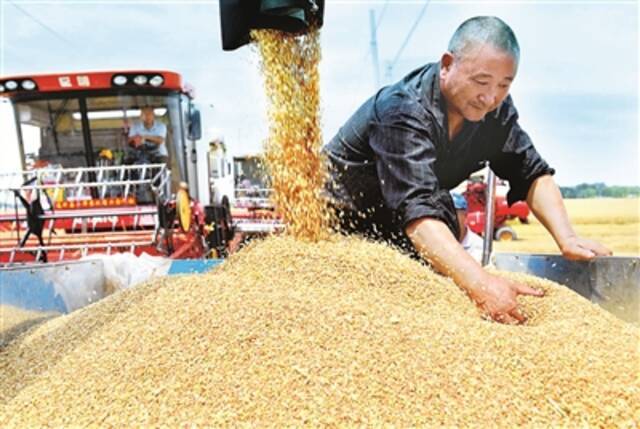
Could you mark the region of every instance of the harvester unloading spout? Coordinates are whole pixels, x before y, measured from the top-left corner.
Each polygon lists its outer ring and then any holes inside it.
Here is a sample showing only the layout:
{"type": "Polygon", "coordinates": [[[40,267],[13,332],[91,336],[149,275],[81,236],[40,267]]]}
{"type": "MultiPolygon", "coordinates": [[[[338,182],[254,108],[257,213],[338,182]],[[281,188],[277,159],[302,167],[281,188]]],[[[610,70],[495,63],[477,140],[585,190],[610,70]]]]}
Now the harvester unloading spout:
{"type": "Polygon", "coordinates": [[[220,0],[220,13],[223,49],[228,51],[236,49],[250,42],[250,30],[255,29],[269,28],[294,33],[303,33],[312,28],[319,28],[323,25],[324,0],[220,0]]]}

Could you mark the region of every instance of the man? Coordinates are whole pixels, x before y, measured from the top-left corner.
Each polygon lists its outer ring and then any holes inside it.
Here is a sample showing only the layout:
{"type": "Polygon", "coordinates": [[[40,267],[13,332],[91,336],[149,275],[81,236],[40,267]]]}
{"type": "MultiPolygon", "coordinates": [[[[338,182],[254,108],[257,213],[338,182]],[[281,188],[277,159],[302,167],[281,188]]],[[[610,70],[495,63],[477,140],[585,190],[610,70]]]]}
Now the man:
{"type": "Polygon", "coordinates": [[[146,106],[141,109],[141,114],[140,121],[136,121],[129,131],[128,138],[128,143],[135,150],[129,157],[129,163],[168,163],[168,153],[165,145],[165,141],[167,132],[166,125],[159,121],[156,121],[153,107],[146,106]]]}
{"type": "Polygon", "coordinates": [[[467,202],[463,195],[456,192],[451,192],[451,195],[456,215],[459,228],[459,232],[458,239],[464,250],[472,256],[476,261],[481,262],[482,260],[483,248],[483,239],[467,227],[466,223],[468,206],[467,202]]]}
{"type": "Polygon", "coordinates": [[[501,323],[523,323],[526,319],[517,306],[516,296],[520,294],[542,296],[542,291],[488,273],[465,251],[456,238],[459,234],[455,211],[449,191],[482,166],[481,161],[488,160],[495,174],[510,182],[509,203],[525,199],[536,216],[551,234],[565,257],[572,259],[587,259],[612,253],[600,244],[578,237],[570,224],[559,190],[552,177],[554,171],[540,156],[518,123],[518,114],[508,93],[516,74],[519,58],[519,47],[514,34],[507,24],[495,17],[475,17],[466,21],[457,29],[439,63],[431,63],[412,72],[398,83],[382,89],[362,105],[325,147],[333,178],[330,189],[343,229],[387,240],[407,249],[411,248],[440,272],[452,278],[488,316],[501,323]]]}

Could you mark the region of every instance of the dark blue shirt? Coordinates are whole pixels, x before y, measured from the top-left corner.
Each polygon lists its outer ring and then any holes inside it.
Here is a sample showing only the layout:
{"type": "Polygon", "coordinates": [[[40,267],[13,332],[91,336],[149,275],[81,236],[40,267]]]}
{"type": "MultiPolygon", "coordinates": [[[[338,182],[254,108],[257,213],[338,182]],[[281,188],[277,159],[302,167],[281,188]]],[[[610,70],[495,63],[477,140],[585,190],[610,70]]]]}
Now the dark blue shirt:
{"type": "Polygon", "coordinates": [[[328,187],[346,230],[369,232],[382,238],[406,240],[404,229],[412,220],[427,217],[439,219],[446,223],[457,238],[458,227],[455,212],[449,191],[482,167],[483,161],[489,160],[493,171],[500,177],[509,181],[510,189],[508,196],[509,203],[525,199],[532,182],[541,175],[555,173],[537,152],[528,136],[518,124],[518,114],[509,95],[496,110],[490,112],[479,122],[465,121],[459,134],[449,142],[445,102],[439,88],[439,63],[432,63],[413,71],[396,84],[383,88],[363,104],[323,149],[328,158],[332,179],[328,187]]]}

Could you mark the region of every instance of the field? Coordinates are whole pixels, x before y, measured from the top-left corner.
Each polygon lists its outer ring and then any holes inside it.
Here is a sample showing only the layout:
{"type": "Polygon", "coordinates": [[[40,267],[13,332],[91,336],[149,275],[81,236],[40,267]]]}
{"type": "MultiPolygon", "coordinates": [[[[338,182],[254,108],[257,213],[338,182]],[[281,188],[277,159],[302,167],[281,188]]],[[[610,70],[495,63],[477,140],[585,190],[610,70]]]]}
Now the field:
{"type": "MultiPolygon", "coordinates": [[[[612,250],[615,255],[640,255],[640,199],[636,198],[613,199],[609,198],[595,198],[591,199],[571,199],[565,200],[566,207],[576,232],[583,237],[599,241],[612,250]]],[[[500,252],[549,253],[559,253],[557,246],[544,227],[531,215],[529,224],[522,224],[516,220],[510,223],[518,235],[518,240],[509,242],[494,242],[494,250],[500,252]]]]}

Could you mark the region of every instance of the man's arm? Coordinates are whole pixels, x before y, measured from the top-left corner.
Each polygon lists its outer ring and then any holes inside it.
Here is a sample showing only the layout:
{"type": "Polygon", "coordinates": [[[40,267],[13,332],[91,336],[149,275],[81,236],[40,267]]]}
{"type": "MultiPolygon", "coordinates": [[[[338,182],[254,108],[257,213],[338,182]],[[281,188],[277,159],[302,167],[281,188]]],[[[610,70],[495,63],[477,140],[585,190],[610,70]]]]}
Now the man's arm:
{"type": "Polygon", "coordinates": [[[147,141],[152,143],[158,146],[162,145],[165,141],[167,131],[166,127],[162,122],[158,123],[156,120],[156,125],[154,128],[157,133],[156,135],[147,135],[143,137],[143,141],[147,141]]]}
{"type": "Polygon", "coordinates": [[[146,135],[142,137],[143,139],[143,141],[154,143],[154,144],[159,145],[163,144],[165,139],[161,136],[146,135]]]}
{"type": "Polygon", "coordinates": [[[142,139],[139,133],[139,130],[137,126],[137,123],[134,123],[130,128],[129,130],[128,137],[127,141],[129,145],[137,148],[141,143],[142,145],[142,139]]]}
{"type": "Polygon", "coordinates": [[[423,257],[430,262],[437,271],[449,277],[469,295],[471,299],[493,319],[499,322],[512,324],[525,322],[526,318],[519,310],[516,298],[518,294],[538,296],[542,296],[543,292],[529,287],[488,273],[468,254],[454,237],[449,228],[442,221],[432,218],[421,218],[410,222],[406,229],[407,234],[414,246],[423,257]]]}
{"type": "Polygon", "coordinates": [[[609,249],[597,242],[578,237],[570,223],[568,215],[559,189],[551,175],[544,175],[539,177],[532,183],[527,196],[527,203],[537,218],[551,234],[562,253],[567,259],[576,260],[587,260],[599,256],[607,256],[613,254],[609,249]]]}

